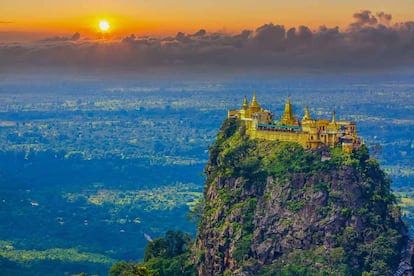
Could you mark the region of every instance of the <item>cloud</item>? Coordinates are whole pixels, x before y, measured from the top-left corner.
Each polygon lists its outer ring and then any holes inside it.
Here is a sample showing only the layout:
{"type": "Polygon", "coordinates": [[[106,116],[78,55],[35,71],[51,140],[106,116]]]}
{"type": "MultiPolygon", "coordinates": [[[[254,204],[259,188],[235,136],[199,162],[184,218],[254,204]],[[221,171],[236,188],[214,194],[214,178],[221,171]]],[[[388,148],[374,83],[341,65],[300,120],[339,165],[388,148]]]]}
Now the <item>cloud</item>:
{"type": "Polygon", "coordinates": [[[383,12],[378,12],[377,15],[381,24],[388,25],[389,25],[392,19],[392,15],[391,14],[387,14],[383,12]]]}
{"type": "Polygon", "coordinates": [[[207,33],[208,32],[204,29],[200,29],[200,30],[193,34],[192,35],[192,36],[197,37],[201,37],[206,35],[207,33]]]}
{"type": "Polygon", "coordinates": [[[76,41],[80,39],[80,33],[77,32],[72,35],[73,36],[68,37],[58,36],[46,38],[41,41],[45,42],[59,42],[72,41],[76,41]]]}
{"type": "Polygon", "coordinates": [[[285,30],[284,26],[278,25],[274,25],[271,23],[263,25],[256,29],[255,34],[253,40],[259,48],[269,50],[279,50],[283,48],[285,39],[285,30]]]}
{"type": "Polygon", "coordinates": [[[129,36],[123,38],[122,41],[122,42],[127,43],[132,43],[136,40],[136,36],[134,34],[130,34],[129,36]]]}
{"type": "Polygon", "coordinates": [[[378,21],[376,17],[373,15],[372,15],[371,11],[367,10],[363,10],[363,11],[355,13],[354,12],[353,18],[357,21],[351,25],[355,27],[360,27],[370,25],[376,25],[378,21]]]}
{"type": "Polygon", "coordinates": [[[0,24],[11,24],[14,22],[10,21],[1,21],[0,19],[0,24]]]}
{"type": "Polygon", "coordinates": [[[358,29],[359,28],[370,26],[376,26],[380,24],[387,26],[390,26],[392,19],[392,15],[386,13],[382,11],[376,13],[376,17],[370,10],[363,10],[361,11],[353,14],[353,18],[356,20],[351,25],[350,23],[350,28],[358,29]]]}
{"type": "Polygon", "coordinates": [[[298,30],[295,28],[291,28],[287,31],[286,36],[286,42],[288,46],[289,47],[293,47],[302,46],[309,42],[313,39],[314,35],[310,29],[306,26],[299,26],[298,30]]]}
{"type": "Polygon", "coordinates": [[[104,43],[90,40],[80,40],[80,34],[76,33],[69,37],[55,37],[46,39],[34,45],[24,44],[0,44],[0,69],[13,67],[20,68],[44,66],[86,68],[124,68],[130,70],[161,67],[175,69],[180,67],[191,68],[198,66],[205,68],[265,68],[279,70],[302,70],[317,69],[330,71],[335,70],[374,70],[405,66],[414,67],[414,22],[403,22],[391,24],[392,15],[382,12],[374,13],[368,10],[353,14],[353,21],[346,30],[341,30],[337,27],[322,26],[315,31],[306,26],[286,29],[283,25],[268,23],[253,30],[244,30],[235,34],[216,32],[209,32],[203,29],[191,34],[179,32],[174,36],[157,38],[148,36],[144,37],[131,34],[119,40],[104,43]]]}
{"type": "Polygon", "coordinates": [[[76,33],[74,33],[70,39],[72,41],[76,41],[80,39],[80,35],[77,31],[76,33]]]}

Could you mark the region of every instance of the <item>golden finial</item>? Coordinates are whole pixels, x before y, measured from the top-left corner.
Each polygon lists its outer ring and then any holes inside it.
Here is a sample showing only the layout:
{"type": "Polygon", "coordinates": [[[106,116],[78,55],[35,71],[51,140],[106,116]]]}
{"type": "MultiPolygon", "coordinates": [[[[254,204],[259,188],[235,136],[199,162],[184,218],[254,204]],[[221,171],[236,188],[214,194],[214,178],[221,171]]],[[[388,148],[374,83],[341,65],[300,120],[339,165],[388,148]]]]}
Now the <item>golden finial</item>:
{"type": "Polygon", "coordinates": [[[246,95],[244,98],[243,107],[244,110],[248,109],[248,103],[246,95]]]}
{"type": "Polygon", "coordinates": [[[285,106],[284,112],[281,119],[281,124],[284,125],[290,126],[291,125],[295,125],[297,122],[295,117],[293,113],[293,109],[290,100],[290,95],[289,95],[286,103],[285,106]]]}
{"type": "Polygon", "coordinates": [[[253,92],[252,105],[256,106],[254,105],[257,105],[256,91],[253,92]]]}
{"type": "Polygon", "coordinates": [[[293,115],[293,110],[290,100],[290,95],[289,95],[286,103],[285,106],[284,116],[290,120],[292,120],[294,116],[293,115]]]}
{"type": "Polygon", "coordinates": [[[256,95],[256,91],[254,91],[253,94],[252,103],[251,101],[250,108],[252,108],[253,113],[254,112],[258,112],[260,110],[260,106],[257,101],[256,95]]]}
{"type": "Polygon", "coordinates": [[[306,105],[305,112],[305,116],[304,114],[303,120],[311,120],[311,118],[308,105],[306,105]]]}

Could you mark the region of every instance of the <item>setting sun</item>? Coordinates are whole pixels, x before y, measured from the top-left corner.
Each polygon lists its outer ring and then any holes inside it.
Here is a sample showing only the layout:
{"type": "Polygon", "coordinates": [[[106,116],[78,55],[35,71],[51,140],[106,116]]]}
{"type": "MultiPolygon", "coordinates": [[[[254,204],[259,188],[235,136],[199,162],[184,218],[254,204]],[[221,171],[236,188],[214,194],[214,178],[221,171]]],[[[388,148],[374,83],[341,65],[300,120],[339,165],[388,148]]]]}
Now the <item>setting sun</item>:
{"type": "Polygon", "coordinates": [[[101,20],[99,23],[99,28],[101,31],[105,31],[104,32],[109,30],[110,26],[109,22],[106,20],[101,20]]]}

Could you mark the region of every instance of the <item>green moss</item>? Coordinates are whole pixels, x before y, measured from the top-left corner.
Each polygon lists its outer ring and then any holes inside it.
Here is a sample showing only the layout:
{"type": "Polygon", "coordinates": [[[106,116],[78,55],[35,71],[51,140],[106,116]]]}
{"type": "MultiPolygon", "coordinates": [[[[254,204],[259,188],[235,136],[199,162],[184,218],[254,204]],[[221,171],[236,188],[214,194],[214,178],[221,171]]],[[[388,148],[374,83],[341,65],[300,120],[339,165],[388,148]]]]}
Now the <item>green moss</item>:
{"type": "Polygon", "coordinates": [[[321,182],[319,183],[318,183],[313,186],[313,190],[314,192],[318,192],[320,191],[325,192],[329,191],[329,187],[330,188],[328,184],[326,183],[321,182]]]}
{"type": "Polygon", "coordinates": [[[339,248],[334,250],[329,253],[329,258],[324,257],[326,249],[322,247],[318,247],[312,250],[296,250],[284,256],[271,265],[265,266],[261,274],[262,275],[327,275],[350,275],[350,274],[344,262],[342,253],[345,252],[339,248]]]}
{"type": "Polygon", "coordinates": [[[350,209],[346,208],[342,208],[341,211],[341,215],[343,215],[345,217],[349,217],[352,213],[352,211],[350,209]]]}
{"type": "Polygon", "coordinates": [[[289,226],[293,224],[291,223],[293,223],[291,219],[282,219],[281,222],[281,224],[285,226],[289,226]]]}
{"type": "Polygon", "coordinates": [[[300,201],[298,201],[290,200],[285,202],[286,206],[289,210],[293,212],[297,212],[302,209],[302,208],[305,203],[306,202],[300,201]]]}
{"type": "Polygon", "coordinates": [[[249,255],[251,249],[250,249],[252,237],[252,234],[248,234],[242,237],[242,238],[235,243],[235,249],[233,253],[233,258],[239,263],[241,263],[245,257],[249,255]]]}
{"type": "Polygon", "coordinates": [[[210,217],[215,213],[217,212],[218,208],[206,208],[205,213],[204,211],[204,216],[209,217],[210,217]]]}

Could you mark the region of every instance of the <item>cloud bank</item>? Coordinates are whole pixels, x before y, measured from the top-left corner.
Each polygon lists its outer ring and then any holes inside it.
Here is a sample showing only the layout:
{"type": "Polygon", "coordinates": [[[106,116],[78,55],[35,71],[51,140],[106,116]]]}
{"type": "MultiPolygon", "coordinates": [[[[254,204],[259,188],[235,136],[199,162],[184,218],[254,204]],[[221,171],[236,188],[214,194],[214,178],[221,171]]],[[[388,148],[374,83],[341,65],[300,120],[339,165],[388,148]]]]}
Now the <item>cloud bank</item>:
{"type": "Polygon", "coordinates": [[[233,68],[262,67],[277,69],[324,69],[328,70],[367,69],[380,69],[403,66],[407,67],[414,66],[414,22],[392,23],[392,15],[383,12],[373,13],[367,9],[354,14],[352,23],[344,30],[322,26],[315,31],[306,26],[291,28],[271,23],[262,25],[255,30],[244,30],[237,34],[230,34],[217,32],[211,33],[203,29],[191,34],[180,32],[175,36],[159,38],[149,37],[142,37],[132,34],[116,41],[104,42],[84,40],[78,32],[70,37],[60,37],[48,38],[33,44],[0,44],[0,68],[44,67],[49,66],[84,68],[96,67],[137,69],[158,67],[217,66],[233,68]]]}
{"type": "Polygon", "coordinates": [[[67,37],[61,37],[57,36],[43,39],[42,42],[54,42],[71,41],[76,41],[80,39],[80,33],[77,32],[72,35],[73,36],[67,37]]]}

